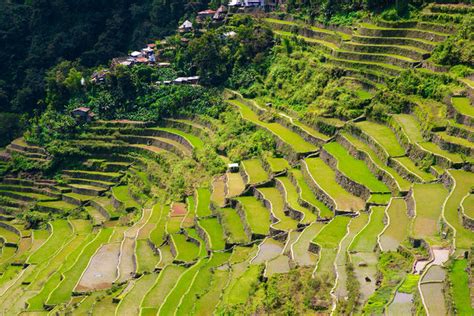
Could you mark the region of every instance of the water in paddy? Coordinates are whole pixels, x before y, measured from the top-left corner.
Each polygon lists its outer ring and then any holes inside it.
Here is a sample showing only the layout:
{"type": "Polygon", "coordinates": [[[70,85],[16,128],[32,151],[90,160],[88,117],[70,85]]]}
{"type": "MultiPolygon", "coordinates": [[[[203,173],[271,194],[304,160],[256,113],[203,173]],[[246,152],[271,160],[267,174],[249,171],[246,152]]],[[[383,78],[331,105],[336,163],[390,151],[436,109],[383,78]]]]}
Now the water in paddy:
{"type": "Polygon", "coordinates": [[[252,259],[251,263],[254,264],[259,264],[275,258],[282,253],[284,246],[282,243],[271,238],[266,238],[259,247],[259,249],[257,255],[252,259]]]}

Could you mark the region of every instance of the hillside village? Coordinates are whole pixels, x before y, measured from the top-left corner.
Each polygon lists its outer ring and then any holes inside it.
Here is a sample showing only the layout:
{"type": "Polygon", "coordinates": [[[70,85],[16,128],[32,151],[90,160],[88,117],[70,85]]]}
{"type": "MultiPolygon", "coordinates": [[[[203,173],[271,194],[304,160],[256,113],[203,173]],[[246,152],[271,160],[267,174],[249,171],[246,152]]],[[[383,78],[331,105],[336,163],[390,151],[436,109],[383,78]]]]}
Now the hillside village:
{"type": "Polygon", "coordinates": [[[306,4],[232,0],[225,5],[207,4],[180,18],[166,35],[153,37],[100,65],[86,67],[77,62],[61,61],[46,73],[47,95],[38,105],[47,104],[43,112],[34,114],[23,133],[0,151],[0,305],[4,314],[143,315],[472,315],[474,310],[474,72],[473,37],[474,6],[468,2],[407,4],[404,11],[398,5],[349,13],[333,5],[339,15],[324,21],[306,16],[306,4]]]}

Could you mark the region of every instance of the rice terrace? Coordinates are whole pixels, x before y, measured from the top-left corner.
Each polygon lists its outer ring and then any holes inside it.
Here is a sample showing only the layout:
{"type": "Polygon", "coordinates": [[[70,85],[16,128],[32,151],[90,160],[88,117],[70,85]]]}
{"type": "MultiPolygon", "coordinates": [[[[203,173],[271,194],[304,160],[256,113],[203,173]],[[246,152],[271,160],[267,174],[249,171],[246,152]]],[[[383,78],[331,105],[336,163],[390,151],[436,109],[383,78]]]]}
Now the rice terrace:
{"type": "Polygon", "coordinates": [[[374,0],[269,1],[113,1],[105,6],[92,1],[30,1],[0,2],[0,55],[5,65],[0,66],[0,315],[341,315],[474,315],[474,5],[473,1],[374,0]]]}

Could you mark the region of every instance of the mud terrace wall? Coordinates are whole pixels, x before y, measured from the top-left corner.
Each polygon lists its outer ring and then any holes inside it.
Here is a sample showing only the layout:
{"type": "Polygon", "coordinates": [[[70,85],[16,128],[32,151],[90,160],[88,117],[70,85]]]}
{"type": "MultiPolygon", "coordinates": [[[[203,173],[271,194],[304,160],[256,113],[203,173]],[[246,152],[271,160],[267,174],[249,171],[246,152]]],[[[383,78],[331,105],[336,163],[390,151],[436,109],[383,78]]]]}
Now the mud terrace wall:
{"type": "Polygon", "coordinates": [[[371,193],[369,189],[363,185],[349,178],[339,170],[337,166],[338,162],[336,159],[323,148],[322,148],[320,152],[320,158],[329,166],[335,171],[336,177],[336,182],[340,185],[347,191],[365,200],[369,199],[371,193]]]}

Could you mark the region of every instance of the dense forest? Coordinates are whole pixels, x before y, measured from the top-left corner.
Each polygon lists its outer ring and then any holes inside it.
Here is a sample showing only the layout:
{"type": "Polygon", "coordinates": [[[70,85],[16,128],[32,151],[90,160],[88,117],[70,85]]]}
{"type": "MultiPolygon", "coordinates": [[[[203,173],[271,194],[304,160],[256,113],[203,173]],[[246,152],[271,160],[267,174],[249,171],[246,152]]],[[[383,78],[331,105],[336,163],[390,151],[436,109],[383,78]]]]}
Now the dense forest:
{"type": "Polygon", "coordinates": [[[0,4],[0,57],[2,61],[0,68],[0,123],[3,144],[21,129],[20,117],[25,119],[35,112],[42,112],[46,107],[44,102],[38,102],[45,98],[45,74],[48,69],[63,60],[76,61],[85,67],[109,64],[111,58],[125,54],[133,47],[144,44],[149,40],[168,35],[174,31],[179,20],[207,6],[207,2],[167,1],[154,0],[138,1],[70,1],[66,0],[52,1],[37,0],[29,1],[10,1],[2,0],[0,4]]]}

